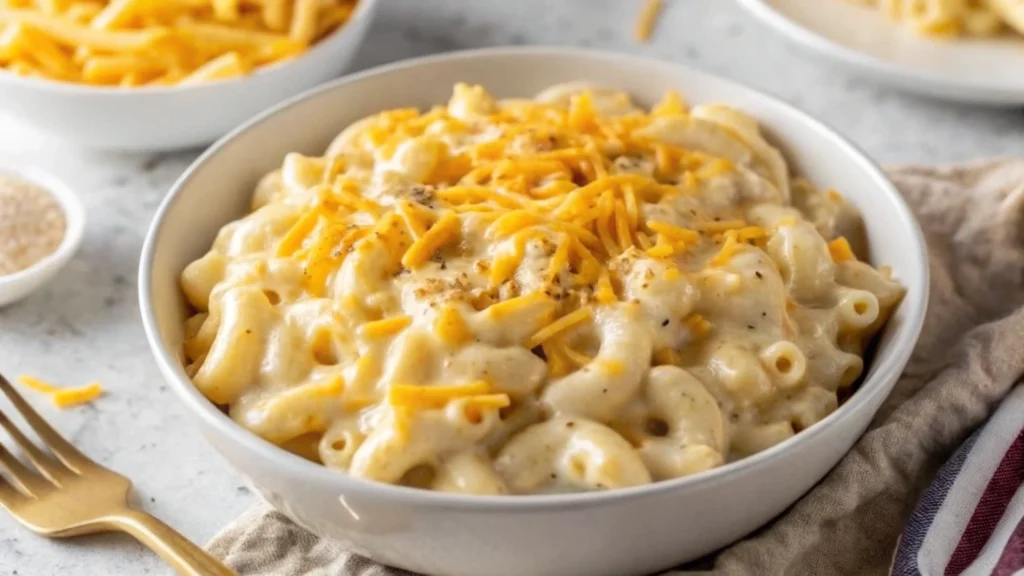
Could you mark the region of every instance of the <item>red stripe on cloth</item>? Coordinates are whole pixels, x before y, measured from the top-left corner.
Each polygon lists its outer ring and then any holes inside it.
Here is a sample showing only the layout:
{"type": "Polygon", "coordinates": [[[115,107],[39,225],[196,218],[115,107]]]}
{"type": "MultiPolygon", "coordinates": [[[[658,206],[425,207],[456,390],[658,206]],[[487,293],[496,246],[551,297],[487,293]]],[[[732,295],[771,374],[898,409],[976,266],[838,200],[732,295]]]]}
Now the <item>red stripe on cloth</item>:
{"type": "MultiPolygon", "coordinates": [[[[1021,431],[1008,449],[994,473],[970,519],[944,572],[945,576],[954,576],[959,574],[973,562],[989,539],[1013,496],[1024,481],[1024,431],[1021,431]]],[[[965,469],[962,473],[971,473],[965,469]]]]}
{"type": "Polygon", "coordinates": [[[1015,529],[1007,543],[997,563],[992,572],[992,576],[1010,576],[1024,568],[1024,519],[1022,519],[1015,529]]]}

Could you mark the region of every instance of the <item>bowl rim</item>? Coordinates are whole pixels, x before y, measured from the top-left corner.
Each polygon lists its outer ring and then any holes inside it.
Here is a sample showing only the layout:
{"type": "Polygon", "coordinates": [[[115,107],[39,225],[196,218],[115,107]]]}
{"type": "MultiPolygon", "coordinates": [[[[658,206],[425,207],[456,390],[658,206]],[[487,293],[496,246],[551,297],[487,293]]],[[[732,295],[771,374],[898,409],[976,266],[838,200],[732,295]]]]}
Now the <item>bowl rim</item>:
{"type": "Polygon", "coordinates": [[[0,275],[0,297],[13,286],[29,282],[48,273],[55,268],[62,268],[78,249],[83,239],[87,219],[84,205],[73,189],[61,179],[48,172],[34,166],[19,166],[6,162],[0,162],[0,173],[15,177],[43,188],[58,202],[65,219],[65,229],[63,238],[57,248],[52,252],[28,267],[8,275],[0,275]]]}
{"type": "Polygon", "coordinates": [[[787,39],[807,49],[845,64],[860,72],[902,87],[907,91],[926,95],[936,99],[995,105],[1018,104],[1024,100],[1024,90],[1010,86],[985,84],[976,82],[962,82],[934,73],[898,65],[846,46],[794,21],[767,0],[738,0],[739,4],[763,23],[787,39]]]}
{"type": "Polygon", "coordinates": [[[251,455],[258,455],[271,467],[291,470],[291,475],[300,475],[321,486],[331,486],[339,496],[360,493],[397,503],[455,510],[521,512],[541,509],[550,510],[609,504],[623,499],[649,497],[705,485],[762,468],[779,454],[805,445],[892,387],[881,383],[896,380],[908,360],[920,334],[929,297],[929,276],[927,251],[923,235],[907,204],[878,166],[866,154],[827,125],[779,99],[737,82],[671,62],[607,51],[551,46],[521,46],[474,49],[414,58],[372,68],[316,87],[266,110],[228,133],[200,155],[173,185],[154,216],[142,250],[139,272],[140,310],[147,339],[161,371],[182,402],[207,425],[251,455]],[[165,226],[165,217],[195,173],[230,143],[266,120],[311,98],[375,76],[396,73],[423,65],[441,62],[456,63],[474,59],[503,57],[548,58],[584,58],[623,65],[658,65],[670,70],[684,70],[692,77],[720,83],[768,101],[800,119],[811,130],[832,141],[860,169],[867,173],[897,206],[899,219],[915,241],[911,249],[915,263],[912,269],[900,271],[905,277],[917,279],[923,291],[918,299],[903,299],[909,316],[888,345],[896,348],[890,361],[874,366],[875,372],[844,404],[826,418],[791,438],[757,454],[694,475],[638,486],[605,491],[550,495],[483,496],[436,492],[350,477],[300,457],[249,432],[215,407],[193,384],[185,374],[176,353],[163,344],[151,299],[153,288],[152,275],[156,246],[165,226]]]}
{"type": "Polygon", "coordinates": [[[96,85],[21,76],[0,68],[0,86],[6,83],[23,87],[76,96],[105,97],[120,98],[141,95],[167,95],[185,93],[192,94],[240,84],[256,79],[273,75],[293,64],[326,50],[332,45],[346,38],[352,26],[357,20],[370,18],[379,0],[358,0],[355,10],[343,24],[295,57],[258,67],[246,75],[200,83],[192,85],[142,86],[123,88],[118,86],[96,85]]]}

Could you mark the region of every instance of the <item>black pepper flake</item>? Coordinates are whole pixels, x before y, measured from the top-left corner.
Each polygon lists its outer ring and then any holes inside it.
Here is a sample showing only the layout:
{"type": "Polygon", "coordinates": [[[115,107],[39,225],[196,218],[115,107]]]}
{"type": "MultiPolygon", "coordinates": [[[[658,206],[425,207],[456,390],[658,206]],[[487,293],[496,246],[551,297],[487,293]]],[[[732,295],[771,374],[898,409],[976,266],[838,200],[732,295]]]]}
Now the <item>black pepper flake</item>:
{"type": "Polygon", "coordinates": [[[608,390],[609,389],[606,388],[602,389],[602,394],[607,394],[608,390]]]}
{"type": "Polygon", "coordinates": [[[554,473],[550,473],[550,478],[552,479],[556,479],[557,477],[558,476],[554,473]]]}
{"type": "Polygon", "coordinates": [[[762,317],[767,317],[767,312],[763,311],[761,314],[762,317]]]}
{"type": "Polygon", "coordinates": [[[666,319],[662,322],[661,326],[664,327],[668,326],[670,322],[670,319],[666,319]]]}
{"type": "Polygon", "coordinates": [[[252,330],[250,329],[246,329],[245,332],[247,334],[252,334],[252,330]]]}
{"type": "Polygon", "coordinates": [[[566,423],[566,427],[569,428],[570,428],[574,427],[575,423],[572,421],[570,421],[566,423]]]}
{"type": "Polygon", "coordinates": [[[755,276],[760,279],[764,278],[763,277],[762,273],[759,271],[755,271],[755,276]]]}
{"type": "Polygon", "coordinates": [[[440,267],[441,270],[446,270],[447,268],[447,263],[445,262],[441,262],[440,267]]]}
{"type": "Polygon", "coordinates": [[[747,327],[749,330],[753,330],[756,328],[752,325],[749,325],[748,323],[747,327]]]}

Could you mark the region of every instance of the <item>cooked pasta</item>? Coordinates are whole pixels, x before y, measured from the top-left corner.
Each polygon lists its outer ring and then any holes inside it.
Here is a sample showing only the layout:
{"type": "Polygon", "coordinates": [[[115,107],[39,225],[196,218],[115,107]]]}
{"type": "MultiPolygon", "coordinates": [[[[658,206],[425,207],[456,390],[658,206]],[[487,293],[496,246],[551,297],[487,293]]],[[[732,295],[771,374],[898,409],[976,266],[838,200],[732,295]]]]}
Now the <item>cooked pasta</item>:
{"type": "Polygon", "coordinates": [[[1024,4],[1016,0],[853,0],[878,8],[893,20],[903,23],[920,34],[936,37],[974,36],[992,36],[1009,29],[1020,34],[1024,34],[1024,4]]]}
{"type": "Polygon", "coordinates": [[[782,154],[764,139],[754,119],[732,108],[713,104],[691,107],[674,91],[647,111],[622,92],[579,84],[556,85],[531,99],[496,99],[482,87],[459,84],[447,105],[384,111],[346,127],[319,158],[291,154],[256,186],[250,214],[223,227],[209,252],[183,270],[182,287],[196,314],[186,323],[186,367],[198,389],[252,433],[355,477],[443,491],[479,494],[512,494],[615,489],[694,474],[782,442],[837,409],[839,391],[849,388],[862,373],[864,347],[899,303],[904,290],[888,275],[859,260],[852,247],[864,245],[858,213],[834,191],[821,192],[791,174],[782,154]]]}

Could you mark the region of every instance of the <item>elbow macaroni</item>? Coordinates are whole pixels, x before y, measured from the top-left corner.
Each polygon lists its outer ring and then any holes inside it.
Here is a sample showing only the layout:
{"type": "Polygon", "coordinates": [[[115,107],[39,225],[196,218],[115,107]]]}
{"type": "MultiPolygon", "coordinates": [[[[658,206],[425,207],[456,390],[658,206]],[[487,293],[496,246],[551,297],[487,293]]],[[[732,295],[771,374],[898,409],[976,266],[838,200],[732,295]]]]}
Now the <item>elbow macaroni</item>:
{"type": "Polygon", "coordinates": [[[828,415],[862,372],[864,347],[898,305],[904,290],[884,272],[857,260],[843,233],[858,245],[859,215],[835,192],[821,193],[802,180],[792,180],[782,155],[762,138],[755,120],[726,106],[689,106],[673,93],[647,113],[622,92],[576,84],[555,86],[532,100],[497,100],[480,87],[459,85],[446,107],[390,110],[354,123],[339,135],[320,159],[291,154],[256,186],[251,214],[222,228],[209,253],[185,268],[180,283],[196,314],[186,324],[185,357],[195,385],[242,426],[272,442],[355,477],[448,492],[511,494],[613,489],[694,474],[779,443],[828,415]]]}
{"type": "Polygon", "coordinates": [[[853,0],[874,7],[893,20],[902,22],[919,34],[934,37],[946,37],[967,36],[984,37],[997,35],[1007,27],[1020,34],[1024,34],[1024,5],[1017,0],[853,0]]]}

